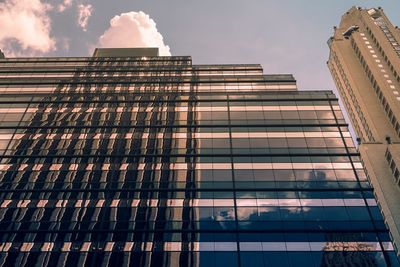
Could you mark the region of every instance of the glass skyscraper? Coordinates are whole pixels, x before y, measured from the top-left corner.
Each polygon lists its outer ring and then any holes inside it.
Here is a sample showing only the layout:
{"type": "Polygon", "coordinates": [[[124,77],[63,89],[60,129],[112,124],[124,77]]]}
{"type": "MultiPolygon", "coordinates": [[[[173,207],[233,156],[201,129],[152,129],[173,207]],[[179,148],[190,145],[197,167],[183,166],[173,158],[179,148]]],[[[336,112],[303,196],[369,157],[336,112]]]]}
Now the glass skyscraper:
{"type": "Polygon", "coordinates": [[[399,266],[391,240],[335,96],[331,91],[298,91],[293,75],[264,75],[260,65],[192,65],[190,57],[158,57],[156,49],[97,49],[93,57],[81,58],[0,58],[0,266],[204,266],[251,267],[264,266],[399,266]]]}

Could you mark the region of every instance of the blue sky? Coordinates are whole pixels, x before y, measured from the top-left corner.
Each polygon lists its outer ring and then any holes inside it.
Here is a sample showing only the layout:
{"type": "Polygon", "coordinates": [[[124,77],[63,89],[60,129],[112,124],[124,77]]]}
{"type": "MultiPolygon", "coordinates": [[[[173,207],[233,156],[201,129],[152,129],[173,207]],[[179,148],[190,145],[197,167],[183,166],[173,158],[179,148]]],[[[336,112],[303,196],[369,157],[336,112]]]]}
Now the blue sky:
{"type": "MultiPolygon", "coordinates": [[[[163,35],[165,43],[170,46],[173,55],[192,55],[194,63],[261,63],[266,73],[293,73],[298,80],[299,88],[304,89],[333,89],[334,86],[326,65],[326,61],[328,57],[328,49],[326,42],[333,32],[333,26],[338,25],[341,17],[351,6],[372,7],[381,6],[395,25],[400,25],[400,1],[395,0],[379,1],[321,0],[251,0],[247,1],[221,0],[186,1],[178,0],[159,1],[145,0],[140,1],[114,0],[112,6],[109,0],[96,0],[95,9],[89,23],[90,38],[96,38],[107,28],[111,17],[124,12],[141,10],[148,14],[156,21],[159,32],[163,35]]],[[[71,51],[71,55],[77,52],[71,51]]]]}
{"type": "MultiPolygon", "coordinates": [[[[71,56],[89,56],[93,47],[99,44],[99,39],[110,26],[110,19],[123,13],[143,11],[155,21],[158,30],[173,55],[191,55],[195,64],[216,63],[261,63],[265,73],[292,73],[296,77],[300,89],[335,89],[326,64],[329,52],[326,42],[333,32],[333,26],[338,25],[341,17],[351,6],[372,7],[381,6],[394,25],[400,25],[400,1],[396,0],[369,1],[331,0],[206,0],[199,1],[185,0],[35,0],[4,0],[0,5],[0,19],[2,19],[1,7],[8,4],[8,9],[13,9],[17,3],[27,2],[31,6],[38,5],[38,9],[47,21],[42,20],[48,31],[41,31],[35,36],[48,35],[49,41],[53,41],[51,48],[46,50],[18,49],[18,38],[24,38],[11,33],[12,38],[5,38],[0,29],[0,46],[16,49],[18,55],[71,56]],[[79,10],[78,6],[90,7],[89,14],[86,12],[87,24],[83,26],[78,24],[79,10]],[[58,5],[65,1],[65,9],[61,13],[58,5]]],[[[126,40],[137,37],[126,34],[126,40]]],[[[26,47],[26,41],[21,41],[26,47]]]]}

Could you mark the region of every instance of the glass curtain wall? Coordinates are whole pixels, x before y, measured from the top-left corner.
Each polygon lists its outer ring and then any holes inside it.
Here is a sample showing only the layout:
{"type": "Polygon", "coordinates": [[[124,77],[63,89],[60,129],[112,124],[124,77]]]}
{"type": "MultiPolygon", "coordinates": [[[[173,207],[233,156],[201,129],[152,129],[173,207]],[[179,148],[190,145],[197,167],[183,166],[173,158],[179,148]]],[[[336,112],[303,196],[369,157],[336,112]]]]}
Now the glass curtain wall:
{"type": "Polygon", "coordinates": [[[399,266],[389,234],[334,94],[329,91],[297,91],[292,75],[263,75],[260,65],[204,65],[192,66],[190,57],[150,57],[144,58],[58,58],[0,59],[0,266],[13,266],[247,266],[399,266]]]}

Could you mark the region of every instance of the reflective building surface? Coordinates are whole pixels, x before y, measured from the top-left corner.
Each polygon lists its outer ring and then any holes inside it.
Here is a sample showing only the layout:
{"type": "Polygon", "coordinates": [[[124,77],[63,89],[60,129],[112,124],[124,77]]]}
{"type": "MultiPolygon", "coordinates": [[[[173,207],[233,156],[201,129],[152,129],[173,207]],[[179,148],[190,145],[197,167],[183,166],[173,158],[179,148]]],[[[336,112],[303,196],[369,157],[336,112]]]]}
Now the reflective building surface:
{"type": "Polygon", "coordinates": [[[290,75],[264,75],[260,65],[192,65],[190,57],[138,56],[139,50],[131,58],[126,50],[122,54],[110,51],[96,51],[101,57],[79,58],[6,58],[0,60],[0,150],[0,266],[220,266],[238,267],[271,266],[399,266],[387,229],[334,94],[329,91],[297,91],[295,79],[290,75]]]}

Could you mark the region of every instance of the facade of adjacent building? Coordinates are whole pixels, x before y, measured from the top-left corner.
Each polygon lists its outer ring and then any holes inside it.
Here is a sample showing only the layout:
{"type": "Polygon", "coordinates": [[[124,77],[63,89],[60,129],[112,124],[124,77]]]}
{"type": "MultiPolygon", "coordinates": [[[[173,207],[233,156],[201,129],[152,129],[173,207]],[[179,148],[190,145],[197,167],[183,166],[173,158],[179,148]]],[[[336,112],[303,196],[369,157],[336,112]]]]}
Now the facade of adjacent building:
{"type": "Polygon", "coordinates": [[[353,125],[356,134],[359,139],[361,158],[365,166],[367,174],[375,190],[379,204],[383,211],[385,220],[389,227],[396,246],[400,247],[400,109],[400,29],[392,25],[381,8],[364,9],[353,7],[343,16],[339,26],[335,30],[334,36],[328,42],[330,49],[330,54],[328,65],[353,125]]]}
{"type": "Polygon", "coordinates": [[[193,65],[190,57],[159,57],[156,50],[98,49],[92,58],[5,58],[0,60],[0,266],[236,266],[240,267],[295,266],[400,266],[386,226],[336,98],[331,91],[298,91],[292,75],[264,75],[260,65],[193,65]]]}

